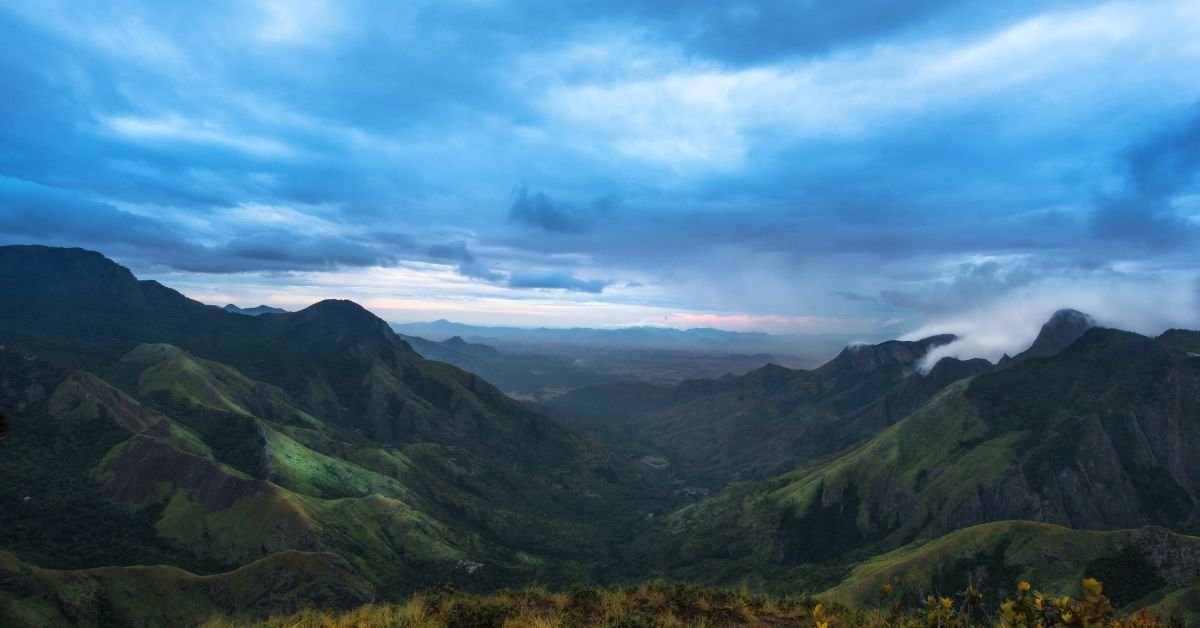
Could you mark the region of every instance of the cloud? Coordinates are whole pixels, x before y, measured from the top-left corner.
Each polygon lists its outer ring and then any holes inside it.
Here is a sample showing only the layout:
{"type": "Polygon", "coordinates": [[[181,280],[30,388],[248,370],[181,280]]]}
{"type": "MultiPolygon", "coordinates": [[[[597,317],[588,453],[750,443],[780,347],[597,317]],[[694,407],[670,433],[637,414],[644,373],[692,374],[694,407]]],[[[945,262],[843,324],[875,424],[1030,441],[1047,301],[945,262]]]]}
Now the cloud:
{"type": "Polygon", "coordinates": [[[930,367],[943,357],[949,356],[963,359],[980,357],[995,361],[1005,354],[1014,355],[1029,347],[1042,326],[1056,310],[1067,308],[1077,309],[1094,317],[1101,326],[1118,328],[1153,336],[1171,328],[1200,328],[1200,286],[1192,276],[1169,274],[1153,279],[1100,273],[1091,276],[1078,276],[1067,279],[1053,277],[1027,283],[1016,288],[978,299],[955,310],[948,310],[929,316],[925,324],[905,335],[904,339],[917,339],[940,333],[952,333],[961,337],[958,341],[932,351],[924,360],[924,368],[930,367]]]}
{"type": "Polygon", "coordinates": [[[131,0],[115,8],[17,0],[0,9],[0,115],[0,234],[5,240],[86,245],[143,267],[189,269],[195,286],[229,284],[245,273],[366,274],[368,269],[423,269],[448,301],[475,299],[481,312],[508,298],[524,309],[575,298],[626,313],[638,308],[769,317],[880,321],[875,329],[854,327],[861,338],[953,317],[991,299],[1076,282],[1100,291],[1109,279],[1144,285],[1196,276],[1195,230],[1200,223],[1196,154],[1200,12],[1194,2],[885,2],[574,2],[566,5],[517,0],[458,7],[440,3],[217,3],[200,8],[131,0]],[[605,290],[609,283],[579,277],[637,277],[639,290],[605,290]]]}
{"type": "Polygon", "coordinates": [[[58,189],[10,177],[0,176],[0,234],[12,241],[34,241],[64,244],[83,244],[90,243],[94,246],[116,246],[140,249],[161,255],[165,252],[195,249],[175,232],[159,220],[125,211],[108,204],[91,200],[73,191],[58,189]]]}
{"type": "Polygon", "coordinates": [[[612,204],[611,199],[602,199],[585,209],[571,209],[551,200],[544,192],[536,191],[532,192],[523,185],[515,189],[513,201],[509,210],[509,219],[524,225],[537,228],[550,233],[579,232],[589,230],[597,220],[608,212],[612,204]]]}
{"type": "Polygon", "coordinates": [[[238,237],[209,249],[204,255],[172,262],[174,268],[196,272],[223,273],[274,270],[330,270],[347,267],[382,266],[394,265],[401,259],[397,251],[350,238],[333,235],[308,235],[282,230],[272,230],[238,237]]]}
{"type": "Polygon", "coordinates": [[[557,289],[576,292],[599,294],[612,282],[601,280],[583,280],[568,272],[559,271],[537,272],[528,272],[523,271],[512,273],[507,281],[510,288],[534,288],[557,289]]]}
{"type": "Polygon", "coordinates": [[[871,296],[859,294],[854,292],[837,290],[830,293],[831,296],[835,296],[845,300],[853,302],[872,303],[878,302],[879,298],[871,296]]]}
{"type": "Polygon", "coordinates": [[[1102,199],[1092,216],[1092,225],[1097,235],[1105,239],[1138,243],[1150,246],[1178,246],[1194,242],[1199,228],[1190,215],[1177,214],[1172,202],[1181,193],[1194,192],[1200,179],[1200,108],[1199,104],[1192,107],[1182,121],[1175,121],[1132,147],[1124,156],[1124,189],[1113,196],[1102,199]]]}
{"type": "Polygon", "coordinates": [[[252,232],[206,246],[183,236],[179,226],[84,198],[76,193],[0,176],[0,238],[11,243],[33,241],[94,248],[144,263],[163,265],[185,271],[220,274],[267,271],[299,271],[394,265],[407,260],[455,263],[461,275],[496,282],[505,278],[482,264],[463,241],[419,245],[413,235],[398,233],[370,233],[362,236],[305,233],[292,229],[256,224],[252,232]]]}
{"type": "MultiPolygon", "coordinates": [[[[1011,292],[1035,281],[1038,277],[1045,276],[1053,265],[1022,257],[1006,259],[992,259],[964,262],[951,269],[949,277],[926,282],[911,290],[883,290],[880,295],[883,300],[897,307],[919,311],[927,315],[963,309],[984,299],[1011,292]]],[[[1060,273],[1067,269],[1053,268],[1060,273]]]]}

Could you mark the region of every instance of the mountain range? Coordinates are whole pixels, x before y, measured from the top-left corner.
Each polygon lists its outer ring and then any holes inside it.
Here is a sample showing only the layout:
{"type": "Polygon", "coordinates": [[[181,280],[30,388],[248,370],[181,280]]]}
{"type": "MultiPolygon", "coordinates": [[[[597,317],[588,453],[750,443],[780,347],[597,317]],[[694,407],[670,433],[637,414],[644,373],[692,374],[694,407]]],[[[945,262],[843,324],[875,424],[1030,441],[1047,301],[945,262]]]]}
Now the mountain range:
{"type": "Polygon", "coordinates": [[[804,336],[732,331],[710,328],[679,329],[663,326],[642,325],[606,328],[537,328],[471,325],[440,319],[432,322],[390,323],[397,333],[437,341],[458,337],[472,343],[493,345],[497,348],[544,352],[553,349],[652,349],[694,352],[754,354],[771,353],[801,364],[818,364],[839,349],[841,340],[831,335],[812,334],[804,336]]]}
{"type": "Polygon", "coordinates": [[[228,312],[236,314],[241,314],[251,316],[255,316],[263,314],[276,314],[287,313],[287,310],[271,306],[263,305],[247,308],[241,308],[233,304],[228,304],[221,308],[228,312]]]}
{"type": "Polygon", "coordinates": [[[436,350],[487,362],[504,353],[461,339],[437,343],[401,334],[352,301],[323,301],[302,310],[255,316],[199,303],[154,281],[143,281],[97,252],[35,246],[0,246],[0,311],[0,413],[9,417],[8,437],[0,446],[0,623],[7,625],[155,625],[199,623],[215,613],[243,617],[402,599],[413,591],[450,582],[468,591],[536,583],[553,587],[662,578],[788,592],[806,591],[857,604],[883,583],[899,582],[907,598],[972,582],[990,594],[1020,578],[1061,584],[1086,575],[1102,577],[1112,598],[1129,608],[1166,605],[1187,615],[1200,592],[1200,412],[1200,332],[1173,329],[1155,338],[1098,326],[1082,312],[1062,311],[1049,320],[1029,350],[999,363],[945,358],[928,367],[924,359],[954,336],[848,347],[824,365],[806,371],[768,364],[742,375],[665,385],[613,382],[581,386],[535,404],[521,403],[473,372],[436,360],[436,350]]]}

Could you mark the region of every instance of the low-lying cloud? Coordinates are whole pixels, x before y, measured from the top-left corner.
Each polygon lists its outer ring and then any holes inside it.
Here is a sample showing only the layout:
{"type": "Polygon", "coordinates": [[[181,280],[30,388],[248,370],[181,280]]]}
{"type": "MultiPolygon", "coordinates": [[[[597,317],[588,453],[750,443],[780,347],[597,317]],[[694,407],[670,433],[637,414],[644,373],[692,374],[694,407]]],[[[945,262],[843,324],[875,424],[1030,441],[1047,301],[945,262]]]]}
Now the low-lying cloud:
{"type": "Polygon", "coordinates": [[[566,271],[550,271],[546,272],[513,272],[507,281],[510,288],[522,288],[560,289],[570,291],[597,294],[601,293],[611,282],[600,280],[583,280],[566,271]]]}
{"type": "Polygon", "coordinates": [[[966,359],[981,357],[995,362],[1005,354],[1015,355],[1029,347],[1046,321],[1059,309],[1072,308],[1091,315],[1099,326],[1117,328],[1155,337],[1169,328],[1200,328],[1200,283],[1194,279],[1177,277],[1151,282],[1129,279],[1077,280],[1067,281],[1056,279],[1033,283],[1005,293],[982,299],[957,311],[941,313],[903,338],[913,340],[941,333],[952,333],[959,336],[959,340],[931,351],[921,365],[926,370],[943,357],[966,359]]]}

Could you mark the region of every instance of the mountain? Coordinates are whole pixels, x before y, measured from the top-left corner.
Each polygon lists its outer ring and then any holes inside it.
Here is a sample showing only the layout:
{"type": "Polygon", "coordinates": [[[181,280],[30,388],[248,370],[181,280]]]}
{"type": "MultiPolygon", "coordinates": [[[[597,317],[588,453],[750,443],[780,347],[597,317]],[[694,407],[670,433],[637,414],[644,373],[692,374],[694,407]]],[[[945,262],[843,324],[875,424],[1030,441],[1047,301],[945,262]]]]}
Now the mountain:
{"type": "Polygon", "coordinates": [[[474,374],[422,358],[384,322],[351,301],[323,301],[298,312],[251,317],[197,303],[155,282],[142,281],[96,252],[42,247],[0,247],[0,296],[23,307],[0,310],[0,407],[10,408],[13,427],[0,455],[0,521],[7,532],[4,550],[39,567],[62,570],[151,563],[176,565],[204,575],[227,571],[287,551],[337,554],[384,599],[451,579],[463,587],[492,587],[537,578],[545,582],[600,579],[617,546],[637,530],[648,513],[669,508],[673,500],[653,475],[513,400],[474,374]]]}
{"type": "Polygon", "coordinates": [[[436,339],[447,339],[451,337],[470,338],[491,338],[503,341],[520,340],[524,342],[591,344],[667,347],[686,346],[710,347],[722,345],[751,344],[758,346],[771,342],[771,335],[759,332],[736,332],[707,328],[677,329],[668,327],[638,326],[600,329],[592,328],[530,328],[468,325],[440,319],[429,323],[393,323],[393,328],[401,333],[436,339]]]}
{"type": "Polygon", "coordinates": [[[0,455],[0,625],[193,625],[218,612],[242,619],[314,606],[340,608],[403,598],[413,591],[449,583],[466,590],[670,579],[814,593],[860,605],[882,581],[899,581],[903,598],[973,582],[997,591],[1021,576],[1061,588],[1084,574],[1102,577],[1115,601],[1188,615],[1197,604],[1200,512],[1200,333],[1174,329],[1156,338],[1093,326],[1083,315],[1056,314],[1030,349],[1001,367],[979,360],[942,359],[926,372],[919,368],[930,351],[955,340],[951,336],[850,346],[821,367],[803,371],[770,364],[739,376],[687,381],[675,386],[624,383],[582,387],[534,407],[511,398],[477,374],[423,356],[438,355],[494,368],[510,354],[459,337],[437,342],[397,335],[388,324],[353,302],[329,299],[297,311],[250,317],[201,304],[87,250],[0,246],[0,298],[21,305],[0,310],[0,404],[9,428],[0,455]]]}
{"type": "Polygon", "coordinates": [[[287,310],[265,305],[261,305],[249,308],[241,308],[233,304],[227,304],[222,309],[231,313],[252,316],[257,316],[263,314],[276,314],[287,313],[287,310]]]}
{"type": "Polygon", "coordinates": [[[1055,312],[1051,317],[1041,328],[1032,346],[1012,359],[1019,360],[1050,357],[1056,355],[1083,335],[1090,329],[1096,326],[1094,319],[1088,315],[1073,309],[1063,309],[1055,312]]]}
{"type": "Polygon", "coordinates": [[[515,398],[540,402],[581,387],[622,382],[640,382],[673,384],[700,377],[715,377],[746,372],[781,358],[768,354],[711,353],[697,350],[589,346],[585,345],[505,344],[502,349],[456,336],[442,341],[431,341],[417,336],[399,335],[424,357],[448,363],[481,376],[515,398]]]}
{"type": "Polygon", "coordinates": [[[580,364],[576,359],[570,357],[517,351],[501,351],[487,344],[469,342],[458,336],[437,342],[414,336],[399,334],[423,358],[447,363],[476,374],[514,396],[533,396],[550,391],[559,391],[596,383],[615,381],[614,376],[580,364]]]}
{"type": "Polygon", "coordinates": [[[847,347],[831,361],[811,371],[768,365],[737,377],[686,382],[674,388],[626,383],[582,388],[551,399],[541,407],[552,416],[588,432],[622,450],[667,460],[689,479],[716,488],[735,478],[749,479],[769,477],[804,462],[836,452],[877,433],[912,412],[952,381],[989,371],[994,367],[984,360],[943,359],[925,375],[916,366],[931,349],[952,342],[955,336],[943,335],[912,342],[898,341],[847,347]]]}
{"type": "Polygon", "coordinates": [[[688,351],[790,354],[807,363],[815,356],[826,356],[835,352],[839,345],[835,339],[822,336],[793,336],[769,334],[758,332],[738,332],[708,328],[675,329],[670,327],[640,326],[613,328],[531,328],[469,325],[441,319],[432,322],[392,323],[393,329],[401,334],[440,341],[457,336],[469,342],[493,345],[503,350],[517,348],[527,351],[540,347],[569,346],[584,348],[665,349],[688,351]]]}
{"type": "Polygon", "coordinates": [[[1055,356],[1020,360],[1003,369],[951,384],[918,410],[868,440],[837,455],[803,465],[770,480],[734,487],[662,519],[643,547],[658,559],[675,561],[675,571],[712,570],[704,565],[736,560],[781,568],[832,561],[852,561],[977,524],[1016,519],[1043,522],[1084,530],[1115,530],[1155,525],[1190,534],[1200,528],[1200,361],[1180,346],[1190,346],[1194,334],[1175,333],[1155,339],[1119,330],[1092,328],[1055,356]]]}

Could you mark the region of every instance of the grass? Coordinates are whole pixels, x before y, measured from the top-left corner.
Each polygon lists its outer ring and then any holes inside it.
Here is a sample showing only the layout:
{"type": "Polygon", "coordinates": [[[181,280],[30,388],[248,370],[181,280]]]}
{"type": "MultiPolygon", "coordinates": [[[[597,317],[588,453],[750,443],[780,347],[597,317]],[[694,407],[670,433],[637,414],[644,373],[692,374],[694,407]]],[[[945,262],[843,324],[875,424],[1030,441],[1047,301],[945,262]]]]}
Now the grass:
{"type": "MultiPolygon", "coordinates": [[[[576,626],[638,626],[687,627],[810,625],[814,610],[820,603],[810,598],[796,597],[783,598],[752,594],[745,590],[711,589],[696,586],[654,583],[616,588],[580,587],[561,592],[551,592],[538,588],[507,590],[484,596],[467,595],[449,588],[418,594],[399,604],[367,605],[347,612],[335,613],[312,610],[263,620],[256,625],[273,628],[326,628],[390,626],[418,628],[453,627],[541,628],[576,626]]],[[[204,628],[224,628],[246,624],[226,618],[214,618],[204,628]]]]}
{"type": "Polygon", "coordinates": [[[415,500],[415,496],[397,480],[338,458],[323,454],[304,445],[272,426],[263,425],[260,432],[267,440],[271,454],[267,473],[271,480],[291,490],[305,495],[328,498],[359,497],[377,493],[411,501],[415,500]]]}
{"type": "Polygon", "coordinates": [[[1024,617],[1041,626],[1165,626],[1170,622],[1149,611],[1127,616],[1117,613],[1102,592],[1102,583],[1083,579],[1073,586],[1080,592],[1076,597],[1043,594],[1026,583],[1012,583],[1012,593],[1004,603],[982,604],[969,587],[957,594],[926,598],[919,607],[905,608],[890,602],[891,590],[881,590],[876,603],[848,606],[803,596],[770,596],[751,593],[745,589],[708,588],[691,585],[656,583],[611,588],[579,587],[557,593],[534,587],[502,591],[483,596],[462,594],[449,587],[421,593],[397,604],[369,604],[347,611],[334,612],[311,610],[253,621],[240,617],[213,617],[203,628],[231,628],[235,626],[257,626],[264,628],[548,628],[591,626],[616,628],[769,627],[835,628],[850,627],[965,628],[969,626],[1023,625],[1024,617]]]}
{"type": "Polygon", "coordinates": [[[66,570],[44,569],[20,562],[12,554],[0,553],[0,625],[52,627],[82,625],[144,626],[199,625],[215,614],[230,616],[293,613],[313,603],[328,608],[348,608],[373,599],[376,591],[343,560],[334,554],[284,551],[228,572],[200,576],[172,566],[158,565],[66,570]]]}

